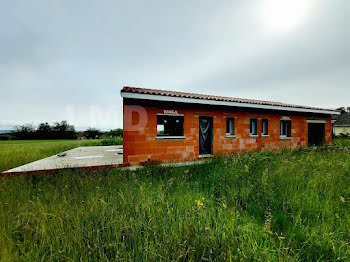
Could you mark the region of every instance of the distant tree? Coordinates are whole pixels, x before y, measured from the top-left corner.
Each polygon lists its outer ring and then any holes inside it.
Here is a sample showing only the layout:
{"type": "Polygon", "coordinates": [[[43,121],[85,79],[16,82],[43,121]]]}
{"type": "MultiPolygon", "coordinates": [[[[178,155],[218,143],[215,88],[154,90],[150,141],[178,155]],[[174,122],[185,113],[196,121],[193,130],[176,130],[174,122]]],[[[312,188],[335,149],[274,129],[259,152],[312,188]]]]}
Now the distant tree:
{"type": "Polygon", "coordinates": [[[38,139],[47,139],[51,138],[52,134],[52,132],[53,128],[46,122],[44,123],[39,124],[38,129],[37,127],[36,135],[38,139]]]}
{"type": "Polygon", "coordinates": [[[350,106],[346,107],[342,106],[344,107],[340,107],[336,109],[342,113],[340,114],[349,113],[350,113],[350,106]]]}
{"type": "Polygon", "coordinates": [[[39,125],[36,129],[32,124],[27,124],[15,127],[13,134],[15,139],[73,139],[77,138],[77,134],[76,134],[74,126],[67,123],[67,121],[63,121],[61,122],[57,122],[52,126],[47,122],[39,124],[39,125]]]}
{"type": "Polygon", "coordinates": [[[106,136],[113,137],[123,137],[123,129],[119,128],[117,129],[115,129],[111,130],[105,134],[106,136]]]}
{"type": "Polygon", "coordinates": [[[340,107],[335,110],[337,110],[341,112],[341,114],[345,113],[346,111],[345,107],[340,107]]]}
{"type": "Polygon", "coordinates": [[[69,125],[67,121],[63,121],[59,122],[55,122],[52,130],[54,138],[61,139],[71,139],[76,138],[76,134],[75,129],[73,125],[69,125]]]}
{"type": "Polygon", "coordinates": [[[16,126],[13,133],[17,139],[34,139],[36,135],[36,130],[34,126],[30,124],[24,124],[26,125],[16,126]]]}
{"type": "Polygon", "coordinates": [[[85,136],[86,138],[90,139],[94,139],[99,138],[102,133],[101,131],[95,128],[91,128],[87,129],[85,132],[84,130],[85,136]]]}
{"type": "Polygon", "coordinates": [[[64,121],[59,122],[55,122],[54,125],[54,130],[62,132],[71,131],[75,131],[75,130],[74,126],[68,124],[68,122],[64,120],[64,121]]]}

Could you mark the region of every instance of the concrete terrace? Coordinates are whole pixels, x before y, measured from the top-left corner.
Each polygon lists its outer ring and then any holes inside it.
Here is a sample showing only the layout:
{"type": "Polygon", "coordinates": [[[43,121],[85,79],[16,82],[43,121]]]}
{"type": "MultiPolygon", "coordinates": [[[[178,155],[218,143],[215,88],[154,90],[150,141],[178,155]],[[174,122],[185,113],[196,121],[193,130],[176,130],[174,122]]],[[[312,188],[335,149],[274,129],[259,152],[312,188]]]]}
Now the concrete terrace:
{"type": "Polygon", "coordinates": [[[12,174],[30,172],[51,171],[68,168],[94,168],[108,166],[121,166],[123,163],[123,148],[122,144],[117,146],[101,146],[81,147],[72,149],[59,154],[55,155],[20,166],[9,170],[2,173],[3,174],[12,174]]]}

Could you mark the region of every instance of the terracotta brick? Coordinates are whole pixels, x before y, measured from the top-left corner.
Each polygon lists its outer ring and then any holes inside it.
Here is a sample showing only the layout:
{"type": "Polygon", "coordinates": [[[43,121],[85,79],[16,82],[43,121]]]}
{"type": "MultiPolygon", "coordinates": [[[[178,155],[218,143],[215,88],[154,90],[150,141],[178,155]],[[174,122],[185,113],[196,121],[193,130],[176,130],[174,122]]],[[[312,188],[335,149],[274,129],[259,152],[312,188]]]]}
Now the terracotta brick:
{"type": "MultiPolygon", "coordinates": [[[[198,110],[193,104],[193,108],[184,108],[180,105],[175,108],[161,108],[155,103],[143,101],[143,108],[147,114],[147,121],[144,127],[132,130],[128,130],[124,120],[124,154],[123,159],[125,163],[129,162],[133,165],[138,162],[145,162],[149,159],[164,162],[177,162],[189,160],[198,160],[199,148],[199,120],[198,116],[215,116],[213,119],[213,154],[223,154],[232,152],[253,151],[263,149],[275,150],[282,147],[296,148],[302,146],[307,146],[308,142],[308,128],[307,119],[322,119],[327,120],[325,127],[325,141],[328,145],[332,140],[331,116],[300,115],[296,115],[274,112],[269,113],[263,112],[250,112],[233,111],[233,109],[222,109],[198,110]],[[157,113],[163,113],[163,109],[172,110],[176,110],[180,114],[184,114],[184,135],[187,139],[179,140],[158,140],[155,138],[157,134],[156,129],[156,117],[157,113]],[[288,116],[292,121],[292,140],[280,140],[280,121],[283,116],[288,116]],[[226,116],[235,117],[235,132],[236,138],[226,138],[226,116]],[[250,124],[250,118],[258,118],[258,138],[250,138],[249,134],[250,124]],[[269,133],[270,137],[264,138],[261,137],[261,119],[269,119],[269,133]]],[[[128,105],[124,100],[124,108],[128,105]]],[[[126,122],[133,123],[131,120],[126,122]]]]}

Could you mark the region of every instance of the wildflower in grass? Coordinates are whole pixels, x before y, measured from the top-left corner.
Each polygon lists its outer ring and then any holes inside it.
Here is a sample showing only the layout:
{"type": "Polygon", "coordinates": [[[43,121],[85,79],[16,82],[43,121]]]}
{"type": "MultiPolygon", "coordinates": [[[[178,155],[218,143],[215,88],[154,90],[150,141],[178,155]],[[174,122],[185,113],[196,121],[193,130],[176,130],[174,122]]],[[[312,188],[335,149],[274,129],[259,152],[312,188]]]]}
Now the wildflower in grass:
{"type": "Polygon", "coordinates": [[[195,200],[196,203],[198,208],[201,209],[204,205],[204,203],[200,200],[195,200]]]}
{"type": "Polygon", "coordinates": [[[341,196],[340,199],[341,202],[345,203],[347,201],[344,199],[345,198],[341,196]]]}
{"type": "Polygon", "coordinates": [[[189,173],[189,170],[185,170],[184,173],[187,174],[189,173]]]}

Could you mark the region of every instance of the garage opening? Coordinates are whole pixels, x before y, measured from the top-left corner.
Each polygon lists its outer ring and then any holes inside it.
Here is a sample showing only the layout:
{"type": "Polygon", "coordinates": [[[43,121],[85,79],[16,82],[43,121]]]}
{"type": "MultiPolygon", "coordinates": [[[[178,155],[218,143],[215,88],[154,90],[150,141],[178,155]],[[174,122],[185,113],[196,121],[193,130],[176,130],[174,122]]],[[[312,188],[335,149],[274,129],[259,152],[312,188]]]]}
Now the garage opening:
{"type": "Polygon", "coordinates": [[[308,145],[311,146],[320,146],[324,144],[325,140],[325,123],[308,123],[308,145]]]}

